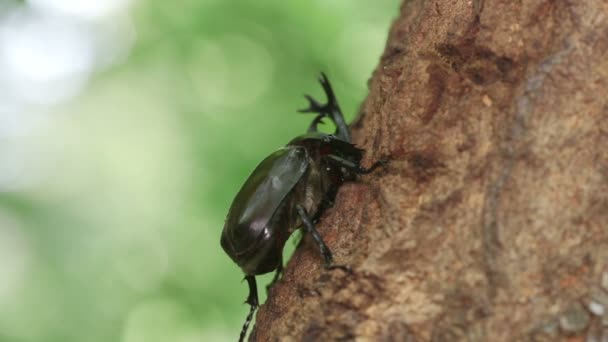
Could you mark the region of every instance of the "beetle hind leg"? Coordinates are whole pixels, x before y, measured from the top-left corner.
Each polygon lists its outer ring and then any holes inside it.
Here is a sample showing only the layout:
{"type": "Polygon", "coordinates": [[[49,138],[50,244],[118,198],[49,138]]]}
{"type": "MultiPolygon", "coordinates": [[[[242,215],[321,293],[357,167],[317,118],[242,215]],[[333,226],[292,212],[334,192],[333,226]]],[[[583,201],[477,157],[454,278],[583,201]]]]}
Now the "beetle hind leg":
{"type": "Polygon", "coordinates": [[[345,271],[350,273],[351,271],[350,267],[343,265],[337,265],[333,263],[333,256],[330,250],[324,242],[321,236],[316,229],[310,217],[304,208],[300,205],[296,205],[296,208],[301,219],[304,227],[308,233],[310,233],[314,240],[317,244],[324,259],[324,267],[329,270],[337,269],[341,269],[345,271]]]}
{"type": "Polygon", "coordinates": [[[243,342],[245,338],[248,328],[253,318],[253,315],[259,305],[258,295],[257,290],[257,285],[255,277],[249,275],[244,278],[247,280],[249,288],[249,294],[246,303],[250,305],[250,311],[242,328],[239,339],[239,342],[243,342]]]}
{"type": "Polygon", "coordinates": [[[279,281],[283,273],[284,268],[283,267],[283,262],[282,257],[281,259],[278,266],[272,281],[266,286],[267,295],[269,293],[270,289],[274,286],[277,281],[279,281]]]}

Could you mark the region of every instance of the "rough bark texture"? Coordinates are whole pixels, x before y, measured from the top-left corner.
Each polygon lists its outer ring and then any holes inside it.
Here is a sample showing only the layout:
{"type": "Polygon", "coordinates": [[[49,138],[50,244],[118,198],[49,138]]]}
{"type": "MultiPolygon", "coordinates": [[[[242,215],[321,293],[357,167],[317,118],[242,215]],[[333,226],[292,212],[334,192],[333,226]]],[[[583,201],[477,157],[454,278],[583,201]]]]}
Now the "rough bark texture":
{"type": "Polygon", "coordinates": [[[316,245],[306,238],[288,265],[284,278],[271,291],[268,301],[260,309],[252,339],[262,341],[287,340],[320,341],[334,340],[449,341],[577,340],[608,341],[608,1],[595,0],[443,1],[406,0],[391,30],[384,55],[370,82],[370,93],[354,126],[355,141],[367,150],[364,165],[385,156],[392,160],[387,168],[341,188],[334,207],[325,214],[318,228],[340,263],[353,265],[353,274],[324,271],[316,245]]]}

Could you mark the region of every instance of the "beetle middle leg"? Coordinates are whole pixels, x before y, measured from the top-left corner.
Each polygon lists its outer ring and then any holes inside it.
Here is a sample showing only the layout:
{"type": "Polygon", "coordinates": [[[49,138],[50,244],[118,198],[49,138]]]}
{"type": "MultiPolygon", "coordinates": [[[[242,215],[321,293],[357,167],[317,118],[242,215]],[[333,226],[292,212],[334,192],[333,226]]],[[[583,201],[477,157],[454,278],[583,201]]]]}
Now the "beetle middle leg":
{"type": "Polygon", "coordinates": [[[249,294],[246,303],[250,305],[250,311],[242,328],[242,330],[239,338],[239,342],[244,341],[248,328],[253,318],[253,315],[259,305],[258,295],[257,290],[257,285],[255,277],[256,276],[248,275],[244,278],[247,280],[249,288],[249,294]]]}
{"type": "Polygon", "coordinates": [[[330,250],[324,242],[321,236],[316,229],[310,217],[306,211],[302,206],[298,204],[296,208],[301,219],[305,230],[310,233],[316,243],[317,244],[324,259],[324,267],[327,269],[341,269],[345,271],[350,272],[350,267],[343,265],[337,265],[333,264],[333,258],[332,254],[330,250]]]}

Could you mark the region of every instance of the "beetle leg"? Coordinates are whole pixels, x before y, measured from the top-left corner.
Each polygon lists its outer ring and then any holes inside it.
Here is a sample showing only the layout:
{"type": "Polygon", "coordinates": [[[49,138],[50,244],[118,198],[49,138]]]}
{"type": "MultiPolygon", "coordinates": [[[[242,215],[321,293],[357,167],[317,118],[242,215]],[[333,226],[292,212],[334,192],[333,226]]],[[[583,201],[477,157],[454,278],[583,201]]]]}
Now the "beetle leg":
{"type": "Polygon", "coordinates": [[[250,311],[242,328],[242,330],[239,338],[239,342],[244,341],[245,336],[247,332],[249,326],[253,318],[253,315],[259,304],[258,298],[257,287],[255,276],[248,275],[244,278],[247,280],[249,287],[249,294],[246,303],[250,305],[250,311]]]}
{"type": "Polygon", "coordinates": [[[320,219],[324,212],[329,208],[333,207],[334,203],[333,200],[335,197],[337,192],[337,188],[334,186],[332,186],[323,198],[319,207],[315,215],[312,219],[312,221],[313,225],[319,222],[320,219]]]}
{"type": "Polygon", "coordinates": [[[358,164],[335,155],[330,154],[325,157],[329,159],[333,162],[347,169],[352,171],[357,174],[367,174],[372,172],[378,167],[387,164],[387,160],[382,159],[376,162],[369,168],[364,168],[358,164]]]}
{"type": "Polygon", "coordinates": [[[350,272],[350,268],[348,266],[340,265],[333,265],[333,257],[331,252],[314,226],[311,219],[304,208],[298,204],[296,208],[305,228],[307,232],[311,234],[314,240],[317,244],[324,259],[324,267],[327,269],[341,269],[345,271],[350,272]]]}
{"type": "MultiPolygon", "coordinates": [[[[309,108],[298,110],[300,112],[307,113],[311,112],[318,113],[321,117],[325,116],[329,116],[336,126],[335,135],[340,139],[351,143],[350,131],[345,121],[330,83],[325,73],[321,73],[319,81],[325,92],[327,99],[327,104],[322,104],[309,95],[305,95],[305,97],[309,102],[309,108]]],[[[314,125],[314,120],[312,126],[314,125]]]]}
{"type": "Polygon", "coordinates": [[[270,290],[280,278],[283,272],[283,263],[282,256],[272,281],[266,286],[267,295],[270,290]]]}

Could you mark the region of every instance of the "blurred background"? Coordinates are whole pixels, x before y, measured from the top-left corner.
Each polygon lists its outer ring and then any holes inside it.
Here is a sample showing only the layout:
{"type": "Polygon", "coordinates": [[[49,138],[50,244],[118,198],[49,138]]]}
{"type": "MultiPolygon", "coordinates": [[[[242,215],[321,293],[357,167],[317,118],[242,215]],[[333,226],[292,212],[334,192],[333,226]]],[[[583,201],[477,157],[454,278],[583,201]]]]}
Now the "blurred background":
{"type": "MultiPolygon", "coordinates": [[[[0,0],[0,342],[100,341],[151,342],[236,341],[249,307],[243,303],[248,291],[240,270],[225,254],[218,243],[224,219],[234,195],[259,160],[306,130],[312,116],[297,114],[295,109],[306,107],[303,92],[324,99],[316,78],[320,70],[328,73],[349,122],[367,93],[366,84],[381,55],[392,18],[398,14],[399,1],[310,0],[306,1],[167,0],[0,0]]],[[[262,301],[266,297],[264,288],[273,275],[258,279],[262,301]]]]}

